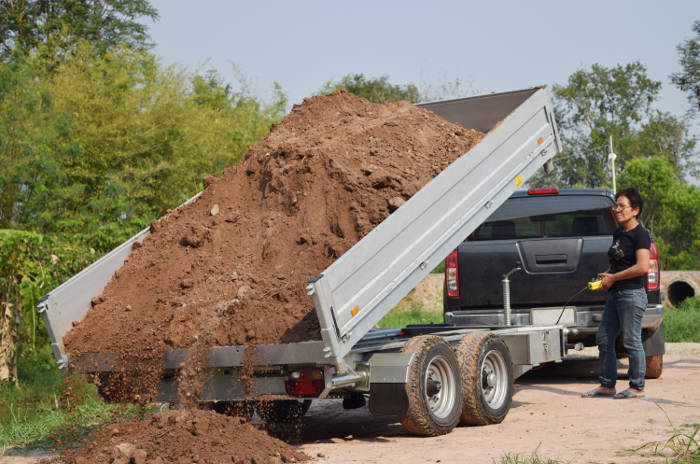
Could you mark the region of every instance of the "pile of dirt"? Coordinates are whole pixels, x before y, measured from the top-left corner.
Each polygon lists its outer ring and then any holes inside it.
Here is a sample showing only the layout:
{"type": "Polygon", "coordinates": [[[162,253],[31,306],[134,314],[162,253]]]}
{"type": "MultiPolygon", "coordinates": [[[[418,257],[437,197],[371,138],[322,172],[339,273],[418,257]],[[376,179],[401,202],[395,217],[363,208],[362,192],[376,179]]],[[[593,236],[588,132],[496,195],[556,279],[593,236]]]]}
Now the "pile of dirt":
{"type": "Polygon", "coordinates": [[[284,442],[273,437],[238,418],[203,410],[173,411],[155,415],[152,419],[115,423],[101,427],[85,446],[75,453],[66,452],[61,456],[47,461],[56,464],[137,464],[202,463],[214,464],[225,463],[286,463],[308,461],[310,457],[284,442]]]}
{"type": "Polygon", "coordinates": [[[298,106],[259,143],[249,150],[243,163],[226,170],[221,178],[205,178],[205,190],[197,200],[177,209],[151,224],[151,235],[135,247],[122,268],[118,270],[86,316],[63,340],[69,353],[114,352],[126,357],[147,357],[168,349],[190,347],[196,343],[210,346],[296,342],[321,338],[311,299],[304,291],[308,280],[322,271],[451,163],[483,138],[484,134],[450,123],[405,101],[380,106],[342,91],[326,96],[313,97],[298,106]]]}

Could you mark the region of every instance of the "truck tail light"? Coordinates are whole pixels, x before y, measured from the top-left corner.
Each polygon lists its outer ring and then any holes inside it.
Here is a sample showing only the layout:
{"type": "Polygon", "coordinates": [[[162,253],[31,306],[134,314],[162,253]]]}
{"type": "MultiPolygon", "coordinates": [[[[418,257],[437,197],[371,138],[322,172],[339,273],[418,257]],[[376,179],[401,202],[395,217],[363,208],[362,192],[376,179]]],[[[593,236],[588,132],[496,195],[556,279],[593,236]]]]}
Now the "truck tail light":
{"type": "Polygon", "coordinates": [[[446,257],[445,264],[445,282],[447,294],[450,297],[459,297],[458,262],[458,255],[456,249],[446,257]]]}
{"type": "Polygon", "coordinates": [[[324,390],[325,384],[322,371],[315,369],[307,369],[305,370],[296,370],[289,373],[288,377],[285,381],[285,390],[289,395],[302,397],[317,396],[324,390]]]}
{"type": "Polygon", "coordinates": [[[646,285],[647,291],[656,290],[660,289],[660,272],[657,246],[653,243],[651,243],[650,247],[649,270],[646,276],[646,285]]]}
{"type": "Polygon", "coordinates": [[[528,195],[539,195],[554,194],[558,194],[558,188],[554,187],[549,187],[547,188],[533,188],[528,190],[528,195]]]}

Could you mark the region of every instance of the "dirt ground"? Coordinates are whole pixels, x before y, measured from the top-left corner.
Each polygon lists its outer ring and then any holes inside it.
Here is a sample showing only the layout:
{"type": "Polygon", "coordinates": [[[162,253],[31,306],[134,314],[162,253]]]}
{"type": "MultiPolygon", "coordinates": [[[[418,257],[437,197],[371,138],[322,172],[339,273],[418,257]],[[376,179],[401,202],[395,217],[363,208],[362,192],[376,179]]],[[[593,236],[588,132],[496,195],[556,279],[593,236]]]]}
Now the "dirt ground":
{"type": "MultiPolygon", "coordinates": [[[[588,349],[582,353],[573,352],[567,361],[528,374],[517,381],[511,410],[503,423],[484,427],[459,427],[448,435],[432,438],[415,437],[408,435],[399,423],[375,420],[366,407],[351,411],[344,411],[339,400],[316,401],[305,417],[301,428],[299,449],[322,463],[382,463],[392,461],[403,463],[492,463],[508,453],[528,456],[536,452],[541,458],[551,458],[571,463],[621,463],[664,462],[663,458],[640,454],[625,456],[625,450],[638,448],[647,443],[667,439],[672,433],[668,418],[675,427],[700,423],[700,344],[681,344],[667,344],[663,375],[659,380],[647,380],[646,397],[633,400],[595,399],[581,398],[579,394],[595,386],[597,365],[595,349],[588,349]]],[[[23,464],[36,462],[36,458],[0,456],[0,464],[23,464]]],[[[621,378],[618,386],[623,389],[626,385],[626,379],[621,378]]],[[[627,367],[623,359],[620,365],[622,373],[627,367]]]]}
{"type": "MultiPolygon", "coordinates": [[[[503,423],[484,427],[459,427],[448,435],[432,438],[411,437],[398,424],[375,421],[366,408],[345,412],[340,404],[313,405],[304,420],[304,444],[300,449],[312,456],[322,453],[330,463],[366,462],[379,463],[391,461],[406,463],[492,463],[508,453],[529,456],[535,453],[542,458],[550,458],[572,463],[620,463],[663,462],[662,458],[654,458],[647,455],[623,456],[625,450],[637,448],[651,441],[665,440],[672,434],[666,414],[675,426],[700,423],[700,344],[667,344],[663,376],[657,380],[647,380],[646,397],[632,400],[598,399],[581,398],[580,394],[596,386],[597,359],[595,349],[586,349],[583,354],[572,352],[568,361],[527,374],[516,381],[512,408],[503,423]]],[[[619,379],[618,388],[626,388],[627,379],[619,379]]],[[[626,359],[620,362],[621,372],[626,372],[626,359]]]]}

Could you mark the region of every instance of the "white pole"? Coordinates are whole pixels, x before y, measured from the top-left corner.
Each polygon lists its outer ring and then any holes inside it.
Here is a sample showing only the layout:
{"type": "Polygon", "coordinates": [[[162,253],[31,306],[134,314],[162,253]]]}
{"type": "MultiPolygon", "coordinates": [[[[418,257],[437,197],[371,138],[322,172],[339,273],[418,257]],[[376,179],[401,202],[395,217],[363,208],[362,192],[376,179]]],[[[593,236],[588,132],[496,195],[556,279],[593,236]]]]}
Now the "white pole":
{"type": "Polygon", "coordinates": [[[610,149],[609,157],[611,161],[612,178],[613,188],[613,194],[617,193],[616,192],[616,180],[615,163],[616,155],[613,151],[613,147],[612,136],[610,136],[609,141],[609,151],[610,149]]]}

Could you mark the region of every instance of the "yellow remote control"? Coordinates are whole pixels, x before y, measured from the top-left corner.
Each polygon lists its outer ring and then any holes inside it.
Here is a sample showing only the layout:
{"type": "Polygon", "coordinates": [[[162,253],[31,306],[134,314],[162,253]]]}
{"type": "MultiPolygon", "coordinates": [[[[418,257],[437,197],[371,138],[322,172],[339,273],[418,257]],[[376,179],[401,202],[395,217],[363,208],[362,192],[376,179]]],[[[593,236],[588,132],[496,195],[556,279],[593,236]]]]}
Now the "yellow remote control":
{"type": "Polygon", "coordinates": [[[600,288],[601,284],[601,280],[596,280],[588,283],[588,288],[591,290],[597,290],[600,288]]]}

